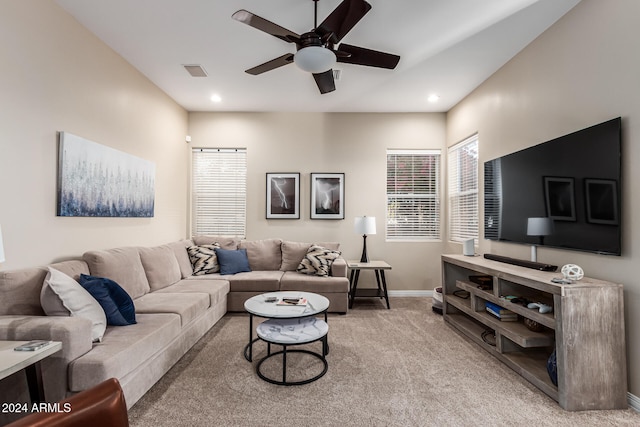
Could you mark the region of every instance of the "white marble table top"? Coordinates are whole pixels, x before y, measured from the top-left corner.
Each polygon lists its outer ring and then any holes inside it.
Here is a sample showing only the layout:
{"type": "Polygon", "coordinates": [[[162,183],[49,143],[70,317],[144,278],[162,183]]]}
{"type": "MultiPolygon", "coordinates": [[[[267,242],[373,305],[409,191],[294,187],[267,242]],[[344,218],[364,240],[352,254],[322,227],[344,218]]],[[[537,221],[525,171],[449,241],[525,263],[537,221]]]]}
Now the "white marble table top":
{"type": "Polygon", "coordinates": [[[282,344],[301,344],[315,341],[327,335],[328,331],[328,324],[322,320],[315,317],[306,317],[304,318],[282,319],[269,319],[260,324],[257,328],[257,333],[260,338],[271,343],[282,344]]]}
{"type": "Polygon", "coordinates": [[[295,291],[284,291],[280,292],[274,292],[262,294],[253,297],[246,300],[244,306],[246,311],[257,316],[268,318],[296,318],[315,315],[323,312],[327,310],[329,306],[329,300],[325,297],[315,293],[295,291]],[[274,302],[265,302],[266,297],[275,297],[279,299],[286,298],[293,298],[302,297],[307,299],[307,306],[289,306],[279,305],[274,302]]]}

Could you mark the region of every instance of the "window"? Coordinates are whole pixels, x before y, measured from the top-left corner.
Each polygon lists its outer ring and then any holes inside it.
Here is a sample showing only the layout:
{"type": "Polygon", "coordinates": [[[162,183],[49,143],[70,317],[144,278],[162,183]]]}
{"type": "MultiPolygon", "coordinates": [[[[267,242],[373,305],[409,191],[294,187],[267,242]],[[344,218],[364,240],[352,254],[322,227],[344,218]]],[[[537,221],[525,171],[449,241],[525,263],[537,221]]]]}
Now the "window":
{"type": "Polygon", "coordinates": [[[246,149],[194,149],[192,154],[192,235],[207,234],[244,237],[246,225],[246,149]]]}
{"type": "Polygon", "coordinates": [[[478,138],[477,133],[448,149],[448,180],[449,224],[449,240],[457,242],[461,242],[473,238],[478,238],[478,138]]]}
{"type": "Polygon", "coordinates": [[[440,239],[440,209],[439,196],[440,174],[440,150],[387,150],[387,201],[386,240],[391,241],[422,241],[440,239]]]}

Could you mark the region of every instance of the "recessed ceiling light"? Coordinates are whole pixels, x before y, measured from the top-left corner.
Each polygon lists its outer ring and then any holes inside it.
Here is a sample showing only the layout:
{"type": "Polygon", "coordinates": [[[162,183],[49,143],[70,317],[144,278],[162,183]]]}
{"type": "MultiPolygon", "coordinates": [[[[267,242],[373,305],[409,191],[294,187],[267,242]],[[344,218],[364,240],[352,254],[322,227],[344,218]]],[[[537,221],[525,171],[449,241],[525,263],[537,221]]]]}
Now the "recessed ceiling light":
{"type": "Polygon", "coordinates": [[[436,94],[432,94],[428,96],[427,101],[431,103],[433,103],[437,102],[440,98],[440,96],[436,94]]]}
{"type": "Polygon", "coordinates": [[[217,103],[221,102],[222,100],[222,98],[217,94],[213,94],[210,99],[211,99],[212,102],[217,103]]]}

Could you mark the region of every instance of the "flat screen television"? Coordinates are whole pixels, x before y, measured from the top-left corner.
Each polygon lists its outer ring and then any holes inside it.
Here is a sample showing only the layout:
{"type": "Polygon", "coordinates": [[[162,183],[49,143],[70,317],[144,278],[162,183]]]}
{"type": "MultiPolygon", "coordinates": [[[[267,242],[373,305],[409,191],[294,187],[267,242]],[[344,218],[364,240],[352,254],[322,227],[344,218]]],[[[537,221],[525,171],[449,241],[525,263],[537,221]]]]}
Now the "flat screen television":
{"type": "Polygon", "coordinates": [[[617,118],[484,163],[484,238],[492,240],[520,243],[621,256],[621,118],[617,118]]]}

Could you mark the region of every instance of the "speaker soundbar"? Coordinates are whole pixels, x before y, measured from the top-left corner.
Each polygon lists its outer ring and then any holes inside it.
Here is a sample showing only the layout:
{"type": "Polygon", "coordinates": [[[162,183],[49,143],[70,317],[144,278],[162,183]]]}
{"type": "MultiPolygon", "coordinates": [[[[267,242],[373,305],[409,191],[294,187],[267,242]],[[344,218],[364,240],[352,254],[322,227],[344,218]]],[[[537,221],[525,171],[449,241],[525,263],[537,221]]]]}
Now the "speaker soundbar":
{"type": "Polygon", "coordinates": [[[484,258],[492,260],[510,264],[524,267],[542,271],[554,272],[557,270],[558,266],[530,261],[491,254],[484,254],[484,258]]]}

